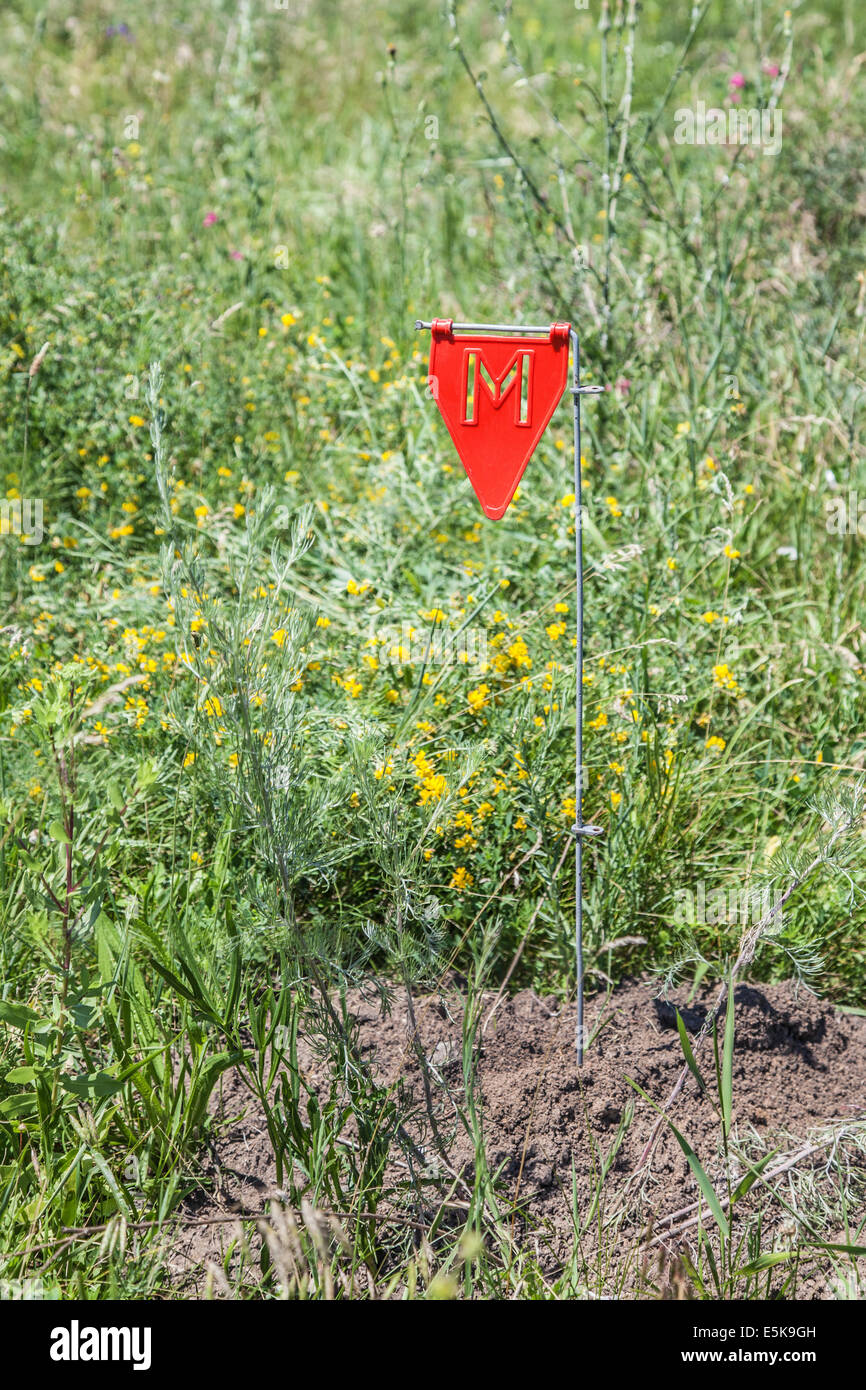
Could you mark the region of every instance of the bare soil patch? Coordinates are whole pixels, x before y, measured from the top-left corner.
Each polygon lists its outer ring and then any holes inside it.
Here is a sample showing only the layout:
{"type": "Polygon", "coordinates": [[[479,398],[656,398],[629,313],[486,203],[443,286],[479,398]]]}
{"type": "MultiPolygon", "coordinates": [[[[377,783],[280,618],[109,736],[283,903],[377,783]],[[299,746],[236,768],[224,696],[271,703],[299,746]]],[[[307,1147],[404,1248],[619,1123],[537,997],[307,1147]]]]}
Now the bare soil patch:
{"type": "MultiPolygon", "coordinates": [[[[607,1209],[631,1179],[632,1208],[619,1236],[620,1249],[636,1243],[698,1197],[697,1187],[682,1152],[666,1127],[638,1184],[633,1177],[657,1115],[628,1085],[629,1076],[660,1104],[667,1099],[683,1063],[673,1005],[677,1003],[690,1030],[699,1028],[715,995],[707,990],[688,1005],[684,990],[660,1001],[646,982],[629,982],[587,1004],[589,1027],[603,1023],[579,1072],[574,1055],[574,1009],[526,990],[500,1002],[479,1040],[477,1075],[489,1165],[500,1172],[502,1194],[520,1207],[516,1238],[531,1239],[552,1272],[573,1241],[572,1172],[575,1178],[579,1210],[587,1210],[595,1188],[592,1134],[603,1152],[613,1143],[630,1102],[635,1108],[607,1177],[607,1209]]],[[[866,1116],[866,1018],[842,1012],[789,984],[736,987],[734,1118],[737,1141],[752,1153],[780,1147],[780,1157],[795,1152],[835,1123],[848,1126],[866,1116]]],[[[207,1164],[210,1181],[187,1202],[187,1214],[200,1218],[235,1212],[259,1214],[278,1193],[270,1141],[263,1120],[237,1076],[229,1074],[215,1100],[214,1114],[227,1123],[216,1135],[207,1164]]],[[[460,994],[456,989],[415,1002],[424,1052],[446,1086],[437,1089],[436,1108],[452,1169],[471,1178],[472,1151],[464,1128],[454,1123],[454,1104],[463,1102],[460,994]]],[[[422,1109],[420,1073],[409,1044],[406,998],[397,990],[389,1013],[383,1016],[377,1000],[356,992],[349,1001],[363,1051],[378,1080],[401,1083],[422,1109]]],[[[716,1183],[721,1180],[718,1121],[712,1103],[691,1079],[670,1113],[716,1183]]],[[[197,1282],[208,1260],[218,1262],[237,1229],[229,1225],[189,1227],[169,1255],[170,1265],[181,1283],[197,1282]]],[[[823,1281],[811,1281],[799,1296],[827,1297],[823,1281]]],[[[708,1081],[713,1071],[709,1041],[700,1059],[708,1081]]],[[[662,1242],[671,1258],[688,1232],[662,1242]]],[[[318,1081],[316,1060],[308,1053],[304,1060],[314,1084],[318,1081]]],[[[818,1166],[827,1161],[827,1148],[802,1162],[818,1166]]],[[[427,1133],[424,1151],[434,1152],[427,1133]]]]}

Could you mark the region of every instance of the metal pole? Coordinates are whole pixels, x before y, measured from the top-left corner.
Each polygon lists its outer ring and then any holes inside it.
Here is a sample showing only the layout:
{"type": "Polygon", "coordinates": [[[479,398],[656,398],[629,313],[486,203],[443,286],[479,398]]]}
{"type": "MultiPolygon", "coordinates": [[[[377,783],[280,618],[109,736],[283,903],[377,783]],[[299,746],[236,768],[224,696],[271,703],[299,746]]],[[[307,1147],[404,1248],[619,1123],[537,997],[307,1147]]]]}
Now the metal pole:
{"type": "Polygon", "coordinates": [[[582,387],[580,383],[580,348],[577,333],[571,328],[573,380],[574,482],[576,611],[576,652],[575,667],[576,689],[575,784],[575,942],[577,1020],[576,1025],[576,1045],[578,1066],[582,1066],[584,1049],[583,885],[583,838],[602,834],[602,827],[584,824],[582,812],[583,772],[583,702],[584,624],[582,506],[581,438],[581,396],[600,394],[603,388],[599,386],[582,387]]]}
{"type": "Polygon", "coordinates": [[[583,872],[582,761],[583,745],[583,655],[584,631],[582,507],[580,356],[579,341],[573,329],[571,333],[573,358],[574,457],[576,615],[576,678],[575,849],[575,943],[577,1011],[576,1040],[578,1066],[582,1066],[584,1049],[583,1010],[584,999],[582,894],[583,872]]]}
{"type": "Polygon", "coordinates": [[[583,576],[580,363],[578,338],[572,329],[574,430],[575,564],[576,584],[576,702],[575,827],[575,944],[577,1012],[576,1039],[578,1066],[583,1064],[583,951],[582,930],[583,824],[582,813],[583,687],[583,576]]]}
{"type": "MultiPolygon", "coordinates": [[[[575,947],[577,1011],[576,1044],[578,1066],[583,1065],[584,1037],[583,897],[583,838],[602,834],[602,827],[583,823],[582,804],[584,618],[581,450],[581,396],[601,394],[603,387],[597,385],[581,386],[579,339],[572,327],[569,331],[572,348],[572,381],[574,446],[574,503],[576,610],[576,654],[575,665],[576,687],[575,790],[575,822],[573,829],[575,840],[575,947]]],[[[451,323],[451,331],[503,333],[549,336],[551,326],[504,325],[469,323],[451,323]]],[[[416,330],[430,330],[433,323],[416,319],[416,330]]]]}

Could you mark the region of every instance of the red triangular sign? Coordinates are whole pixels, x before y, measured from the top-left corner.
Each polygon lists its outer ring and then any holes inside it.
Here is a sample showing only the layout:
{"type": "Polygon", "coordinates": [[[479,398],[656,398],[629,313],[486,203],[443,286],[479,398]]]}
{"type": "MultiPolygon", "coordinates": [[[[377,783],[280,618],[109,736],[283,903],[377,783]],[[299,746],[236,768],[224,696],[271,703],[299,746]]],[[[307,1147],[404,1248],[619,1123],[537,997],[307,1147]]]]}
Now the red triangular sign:
{"type": "Polygon", "coordinates": [[[452,320],[433,319],[428,384],[484,512],[489,518],[500,519],[508,508],[527,465],[562,396],[567,381],[570,326],[567,322],[552,324],[548,337],[453,334],[452,320]]]}

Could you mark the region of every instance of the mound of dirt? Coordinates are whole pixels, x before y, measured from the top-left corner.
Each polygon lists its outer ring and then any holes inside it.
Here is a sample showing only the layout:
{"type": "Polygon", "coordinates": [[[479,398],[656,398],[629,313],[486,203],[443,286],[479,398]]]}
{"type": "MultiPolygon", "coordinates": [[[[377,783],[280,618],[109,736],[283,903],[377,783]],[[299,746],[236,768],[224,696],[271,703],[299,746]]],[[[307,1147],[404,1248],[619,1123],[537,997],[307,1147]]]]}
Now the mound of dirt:
{"type": "MultiPolygon", "coordinates": [[[[659,1103],[665,1102],[683,1065],[683,1056],[676,1029],[674,1003],[682,1004],[687,1028],[695,1033],[706,1016],[709,998],[688,1009],[682,995],[660,1002],[642,985],[627,985],[587,1011],[590,1025],[603,1024],[580,1073],[575,1065],[573,1010],[554,1011],[552,1003],[525,992],[500,1006],[485,1036],[480,1068],[487,1134],[512,1167],[519,1156],[515,1145],[527,1141],[524,1177],[530,1184],[537,1175],[542,1192],[550,1187],[550,1175],[566,1169],[587,1146],[578,1140],[587,1118],[598,1138],[619,1124],[627,1104],[636,1100],[635,1113],[616,1161],[623,1172],[631,1172],[645,1146],[657,1117],[650,1106],[638,1100],[627,1076],[659,1103]]],[[[735,992],[734,1119],[742,1137],[749,1127],[775,1142],[781,1131],[800,1134],[819,1123],[863,1115],[866,1103],[866,1020],[838,1013],[813,997],[783,985],[759,988],[741,985],[735,992]]],[[[712,1102],[690,1078],[685,1093],[669,1113],[697,1153],[711,1162],[717,1146],[718,1122],[712,1102]]],[[[656,1149],[652,1165],[658,1209],[682,1204],[684,1186],[689,1186],[687,1164],[675,1140],[667,1133],[656,1149]]],[[[711,1044],[706,1043],[700,1064],[712,1093],[714,1067],[711,1044]]]]}
{"type": "MultiPolygon", "coordinates": [[[[485,1005],[476,1054],[476,1080],[490,1169],[499,1173],[502,1192],[520,1207],[519,1230],[543,1248],[552,1269],[573,1241],[573,1178],[579,1213],[589,1211],[599,1157],[619,1141],[605,1185],[607,1211],[629,1193],[628,1214],[617,1238],[635,1245],[651,1228],[668,1232],[661,1244],[674,1251],[689,1213],[665,1225],[666,1219],[695,1201],[699,1191],[680,1147],[665,1125],[649,1161],[636,1172],[658,1115],[629,1085],[629,1077],[660,1104],[666,1102],[684,1062],[673,1007],[679,1006],[687,1029],[696,1034],[715,998],[709,991],[687,1004],[684,991],[659,1001],[648,984],[633,981],[587,1003],[586,1017],[593,1040],[581,1070],[575,1065],[575,1010],[528,991],[485,1005]]],[[[840,1012],[789,984],[738,987],[735,992],[734,1126],[737,1143],[754,1153],[780,1147],[780,1162],[834,1122],[846,1124],[866,1116],[866,1018],[840,1012]]],[[[260,1213],[276,1189],[273,1157],[263,1118],[250,1107],[249,1094],[234,1075],[223,1085],[218,1113],[231,1122],[211,1147],[213,1191],[202,1190],[189,1205],[190,1217],[236,1212],[260,1213]]],[[[423,1050],[441,1084],[435,1087],[435,1108],[450,1167],[468,1180],[474,1155],[463,1125],[454,1124],[454,1105],[463,1103],[462,1000],[456,990],[415,1001],[423,1050]]],[[[409,1042],[407,998],[398,989],[384,1017],[377,1000],[356,992],[349,1000],[362,1051],[378,1080],[400,1085],[423,1116],[421,1074],[409,1042]]],[[[712,1101],[691,1077],[669,1113],[721,1190],[722,1174],[718,1118],[712,1101]]],[[[178,1276],[221,1256],[229,1230],[215,1225],[190,1229],[171,1255],[178,1276]]],[[[701,1068],[713,1093],[712,1041],[708,1039],[699,1055],[701,1068]]],[[[314,1085],[324,1080],[310,1051],[302,1059],[314,1085]]],[[[429,1128],[417,1134],[426,1155],[436,1161],[429,1128]]]]}

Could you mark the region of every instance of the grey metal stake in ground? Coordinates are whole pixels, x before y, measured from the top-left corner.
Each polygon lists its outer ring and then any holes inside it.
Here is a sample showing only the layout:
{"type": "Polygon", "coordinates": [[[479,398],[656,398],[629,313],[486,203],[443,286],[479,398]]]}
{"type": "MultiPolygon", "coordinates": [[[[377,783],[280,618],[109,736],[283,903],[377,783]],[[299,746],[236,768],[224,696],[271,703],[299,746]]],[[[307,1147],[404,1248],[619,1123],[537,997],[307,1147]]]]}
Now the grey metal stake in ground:
{"type": "Polygon", "coordinates": [[[582,814],[583,768],[583,667],[584,632],[581,437],[581,396],[598,394],[604,389],[600,386],[580,386],[580,347],[576,332],[572,329],[570,334],[572,346],[572,377],[574,453],[576,621],[576,697],[575,844],[576,901],[575,906],[576,997],[577,1003],[576,1042],[578,1065],[583,1064],[584,1042],[583,908],[583,838],[601,835],[602,828],[594,824],[584,825],[582,814]]]}
{"type": "MultiPolygon", "coordinates": [[[[583,933],[583,839],[603,834],[601,826],[583,823],[582,811],[584,616],[581,449],[581,396],[600,394],[604,388],[596,385],[582,386],[580,382],[580,351],[578,335],[573,328],[569,328],[572,353],[572,378],[574,465],[574,511],[576,604],[576,651],[575,674],[576,681],[575,794],[575,823],[572,829],[575,839],[575,951],[577,1012],[576,1043],[578,1065],[582,1065],[584,1052],[584,998],[583,933]]],[[[549,336],[550,326],[456,323],[450,324],[453,332],[549,336]]],[[[432,321],[415,320],[416,330],[432,330],[432,321]]]]}

